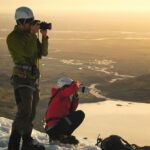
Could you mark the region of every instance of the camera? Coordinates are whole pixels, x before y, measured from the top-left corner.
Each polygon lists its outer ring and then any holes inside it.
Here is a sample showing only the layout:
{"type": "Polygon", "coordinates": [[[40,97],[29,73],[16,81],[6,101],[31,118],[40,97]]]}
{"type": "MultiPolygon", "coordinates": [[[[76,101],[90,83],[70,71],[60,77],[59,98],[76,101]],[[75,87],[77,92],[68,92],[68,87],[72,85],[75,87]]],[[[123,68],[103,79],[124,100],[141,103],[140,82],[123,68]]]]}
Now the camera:
{"type": "Polygon", "coordinates": [[[81,85],[80,84],[79,92],[84,93],[88,93],[89,92],[89,88],[87,86],[81,85]]]}
{"type": "Polygon", "coordinates": [[[43,30],[48,30],[46,29],[51,30],[52,28],[52,23],[42,22],[40,24],[40,29],[43,30]]]}

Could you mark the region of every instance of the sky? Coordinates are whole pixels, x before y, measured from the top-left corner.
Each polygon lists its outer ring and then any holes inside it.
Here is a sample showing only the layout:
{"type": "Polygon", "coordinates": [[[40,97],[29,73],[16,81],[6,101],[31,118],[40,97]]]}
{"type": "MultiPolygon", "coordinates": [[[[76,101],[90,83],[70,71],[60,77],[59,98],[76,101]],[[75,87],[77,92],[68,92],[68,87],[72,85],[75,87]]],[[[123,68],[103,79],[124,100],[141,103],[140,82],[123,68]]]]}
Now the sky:
{"type": "MultiPolygon", "coordinates": [[[[42,20],[50,21],[54,23],[56,28],[59,26],[63,28],[68,28],[65,26],[69,26],[69,28],[92,29],[99,29],[99,28],[103,29],[103,27],[111,28],[111,30],[115,28],[115,30],[121,28],[128,30],[130,28],[132,31],[133,29],[140,30],[145,30],[149,29],[150,23],[150,0],[2,0],[1,4],[0,13],[0,20],[5,19],[5,15],[2,14],[6,13],[10,15],[7,15],[11,18],[10,23],[15,23],[14,16],[16,8],[21,6],[25,6],[29,7],[33,10],[35,18],[42,20]],[[67,25],[65,24],[67,19],[67,25]]],[[[8,24],[5,20],[6,24],[3,20],[3,26],[8,25],[8,24]]]]}
{"type": "Polygon", "coordinates": [[[17,7],[25,5],[24,6],[32,7],[31,8],[35,11],[37,11],[45,13],[52,11],[57,12],[66,11],[66,12],[70,11],[77,12],[83,11],[81,12],[97,12],[101,11],[122,12],[150,12],[150,0],[4,0],[1,2],[1,6],[0,13],[5,12],[10,13],[14,12],[17,7]]]}

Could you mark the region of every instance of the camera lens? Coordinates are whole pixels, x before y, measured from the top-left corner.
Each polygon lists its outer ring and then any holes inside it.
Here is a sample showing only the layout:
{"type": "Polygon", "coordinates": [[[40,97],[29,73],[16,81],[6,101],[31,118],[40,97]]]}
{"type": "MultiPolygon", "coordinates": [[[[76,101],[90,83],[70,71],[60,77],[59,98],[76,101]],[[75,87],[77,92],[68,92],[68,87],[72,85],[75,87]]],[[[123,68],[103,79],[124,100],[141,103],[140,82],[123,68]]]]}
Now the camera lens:
{"type": "Polygon", "coordinates": [[[41,22],[40,25],[40,29],[43,30],[47,30],[47,29],[51,30],[52,28],[52,24],[51,23],[41,22]]]}

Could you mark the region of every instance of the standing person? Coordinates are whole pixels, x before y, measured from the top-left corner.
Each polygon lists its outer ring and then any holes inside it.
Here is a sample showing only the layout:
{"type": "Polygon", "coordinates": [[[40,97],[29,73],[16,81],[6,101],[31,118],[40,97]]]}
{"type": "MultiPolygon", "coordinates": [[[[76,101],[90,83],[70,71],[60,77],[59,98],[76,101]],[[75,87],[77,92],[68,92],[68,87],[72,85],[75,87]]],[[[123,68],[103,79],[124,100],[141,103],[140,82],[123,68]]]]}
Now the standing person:
{"type": "Polygon", "coordinates": [[[72,134],[76,128],[77,129],[84,119],[85,115],[83,111],[79,110],[75,110],[77,109],[79,100],[78,91],[80,87],[80,83],[77,82],[67,77],[63,77],[58,80],[58,87],[56,88],[52,88],[52,95],[48,108],[47,112],[45,114],[46,127],[45,128],[46,132],[49,136],[50,141],[60,141],[61,143],[68,144],[78,144],[79,142],[76,138],[76,137],[72,135],[72,134]]]}
{"type": "Polygon", "coordinates": [[[39,60],[42,56],[46,56],[48,53],[48,41],[47,30],[41,30],[42,38],[42,42],[40,43],[36,35],[40,27],[39,24],[34,22],[34,17],[33,13],[31,9],[27,7],[20,7],[16,10],[15,17],[17,24],[12,32],[8,35],[7,39],[7,43],[9,51],[13,60],[14,64],[12,79],[12,84],[14,88],[15,99],[17,106],[17,112],[16,116],[12,125],[12,129],[8,145],[8,150],[19,150],[20,143],[21,137],[23,141],[21,150],[43,150],[44,148],[43,146],[35,145],[31,136],[32,131],[33,127],[33,121],[35,117],[36,112],[36,108],[39,100],[39,94],[38,81],[40,73],[39,72],[39,60]]]}

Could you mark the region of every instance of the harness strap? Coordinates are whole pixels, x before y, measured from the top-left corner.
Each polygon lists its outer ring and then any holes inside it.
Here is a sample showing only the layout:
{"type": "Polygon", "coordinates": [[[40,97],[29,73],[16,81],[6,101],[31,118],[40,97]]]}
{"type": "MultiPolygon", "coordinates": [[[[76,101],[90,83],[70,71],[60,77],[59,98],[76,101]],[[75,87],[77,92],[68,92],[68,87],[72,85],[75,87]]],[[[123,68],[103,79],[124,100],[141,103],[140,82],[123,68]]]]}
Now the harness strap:
{"type": "MultiPolygon", "coordinates": [[[[47,123],[51,121],[58,120],[62,119],[63,117],[53,117],[48,119],[45,121],[47,123]]],[[[45,130],[47,131],[53,128],[58,124],[56,123],[54,124],[49,127],[48,126],[46,123],[45,130]]],[[[66,121],[69,125],[73,125],[72,124],[71,120],[67,117],[64,117],[65,122],[66,121]]]]}
{"type": "Polygon", "coordinates": [[[24,84],[20,85],[15,86],[15,89],[21,88],[25,87],[30,89],[34,91],[36,90],[36,88],[32,86],[24,84]]]}
{"type": "Polygon", "coordinates": [[[72,121],[67,117],[64,118],[66,122],[70,125],[72,125],[72,121]]]}
{"type": "Polygon", "coordinates": [[[47,132],[53,128],[58,124],[56,123],[57,124],[53,124],[53,125],[49,127],[46,125],[45,128],[46,133],[47,132]]]}
{"type": "Polygon", "coordinates": [[[51,121],[58,120],[62,119],[62,117],[51,117],[53,118],[49,118],[46,120],[46,124],[47,123],[51,121]]]}
{"type": "Polygon", "coordinates": [[[54,117],[50,118],[49,117],[46,121],[45,119],[46,124],[45,129],[47,131],[53,128],[53,126],[54,128],[57,123],[53,124],[52,126],[48,127],[48,122],[56,120],[59,120],[63,118],[60,117],[54,117]]]}
{"type": "Polygon", "coordinates": [[[33,67],[28,65],[22,64],[15,64],[15,67],[20,69],[29,70],[27,71],[32,71],[32,69],[33,67]]]}

